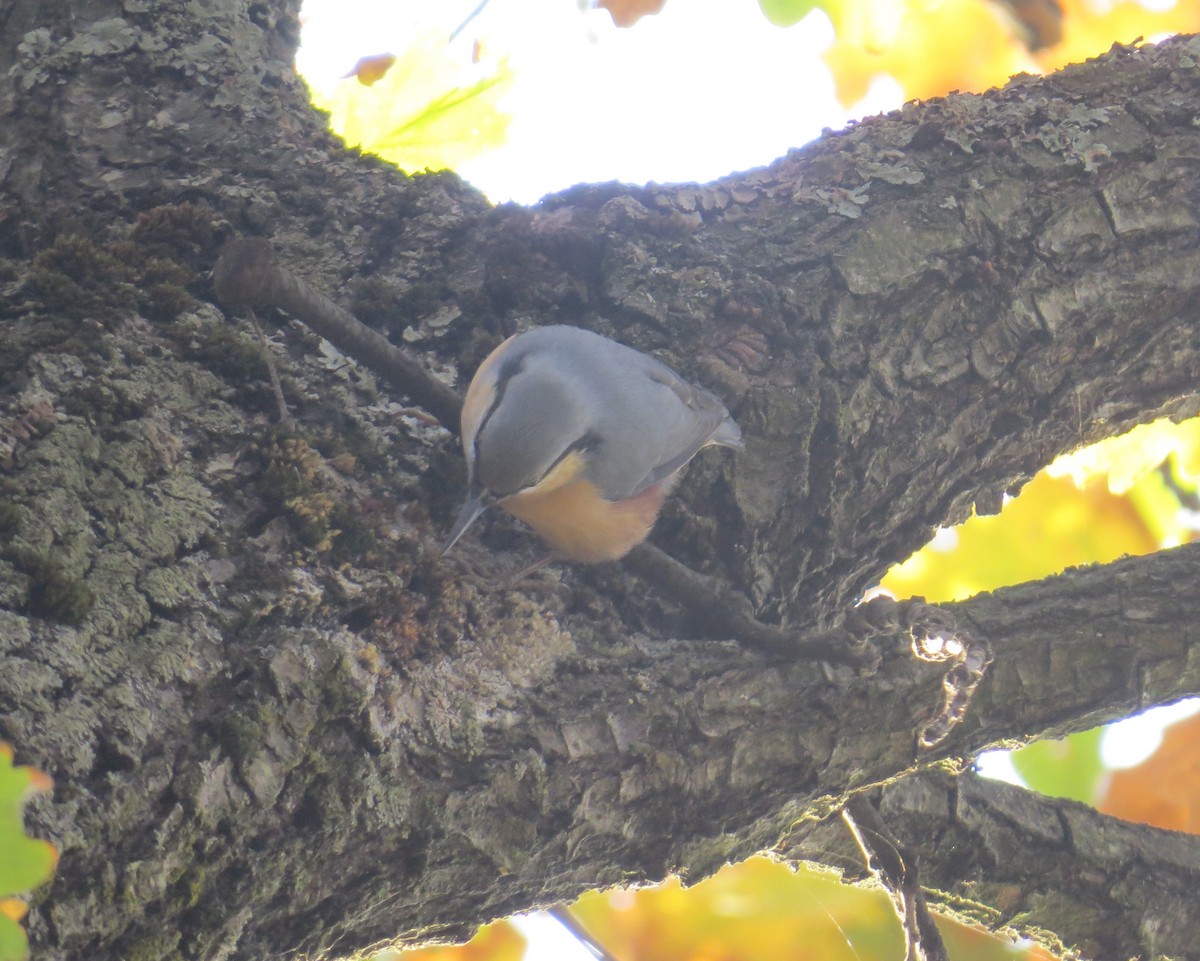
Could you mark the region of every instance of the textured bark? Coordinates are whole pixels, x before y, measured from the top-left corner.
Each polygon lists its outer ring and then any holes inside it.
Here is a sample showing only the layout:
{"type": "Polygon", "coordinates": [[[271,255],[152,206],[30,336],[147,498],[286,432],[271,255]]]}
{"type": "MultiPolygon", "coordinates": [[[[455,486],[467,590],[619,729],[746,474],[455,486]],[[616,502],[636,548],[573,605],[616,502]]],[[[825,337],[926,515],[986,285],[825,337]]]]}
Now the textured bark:
{"type": "MultiPolygon", "coordinates": [[[[1086,806],[967,775],[957,779],[943,773],[931,773],[904,780],[883,791],[881,814],[914,858],[931,897],[945,913],[998,930],[1041,930],[1041,938],[1061,951],[1073,945],[1087,958],[1194,957],[1200,938],[1200,923],[1195,910],[1195,886],[1200,873],[1200,838],[1168,831],[1148,832],[1142,827],[1101,815],[1086,806]]],[[[785,849],[791,857],[852,863],[855,852],[835,823],[803,828],[785,849]]]]}
{"type": "MultiPolygon", "coordinates": [[[[706,186],[581,186],[528,209],[491,207],[451,175],[408,176],[341,150],[306,103],[290,67],[295,3],[17,2],[0,15],[0,335],[0,735],[57,779],[55,797],[32,808],[32,828],[62,847],[61,869],[30,915],[37,957],[207,958],[350,952],[381,940],[465,935],[480,921],[606,885],[682,871],[695,880],[731,858],[778,845],[850,794],[1005,740],[1065,732],[1200,690],[1190,606],[1196,550],[1125,562],[966,602],[952,612],[963,629],[991,643],[997,658],[965,720],[936,751],[918,755],[915,733],[938,705],[942,669],[910,658],[907,637],[880,638],[882,664],[869,676],[744,649],[620,566],[563,569],[511,590],[496,575],[538,549],[500,517],[452,563],[436,555],[463,480],[453,437],[294,324],[274,331],[296,427],[280,432],[254,341],[213,307],[207,274],[229,234],[266,234],[289,267],[460,383],[501,336],[532,323],[579,323],[661,355],[729,401],[748,439],[737,459],[707,455],[691,469],[654,536],[660,547],[749,596],[759,617],[805,641],[834,627],[865,586],[975,502],[986,510],[1056,453],[1158,416],[1197,412],[1200,162],[1198,41],[1128,51],[980,97],[954,96],[863,123],[750,173],[706,186]]],[[[1089,949],[1196,956],[1184,917],[1165,911],[1146,926],[1130,893],[1107,941],[1080,932],[1073,900],[1041,897],[1035,923],[1089,949]]],[[[1004,870],[992,885],[946,868],[937,881],[1006,917],[1004,870]]],[[[966,833],[984,873],[1019,850],[1020,838],[966,833]]],[[[919,850],[959,823],[914,817],[904,843],[919,850]]],[[[1122,842],[1158,851],[1156,831],[1123,826],[1122,842]]],[[[1098,912],[1121,894],[1106,875],[1087,906],[1098,912]]],[[[1196,890],[1195,870],[1179,859],[1179,890],[1196,890]]]]}

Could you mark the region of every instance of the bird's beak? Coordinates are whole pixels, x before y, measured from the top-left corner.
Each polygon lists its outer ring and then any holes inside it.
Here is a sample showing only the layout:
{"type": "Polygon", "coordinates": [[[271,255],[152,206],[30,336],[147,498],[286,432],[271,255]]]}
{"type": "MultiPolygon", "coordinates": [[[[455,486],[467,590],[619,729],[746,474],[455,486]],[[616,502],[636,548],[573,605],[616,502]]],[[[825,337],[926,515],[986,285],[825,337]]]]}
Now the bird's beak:
{"type": "Polygon", "coordinates": [[[495,502],[495,497],[487,490],[473,491],[469,493],[455,521],[450,535],[442,551],[444,557],[468,528],[483,512],[495,502]]]}

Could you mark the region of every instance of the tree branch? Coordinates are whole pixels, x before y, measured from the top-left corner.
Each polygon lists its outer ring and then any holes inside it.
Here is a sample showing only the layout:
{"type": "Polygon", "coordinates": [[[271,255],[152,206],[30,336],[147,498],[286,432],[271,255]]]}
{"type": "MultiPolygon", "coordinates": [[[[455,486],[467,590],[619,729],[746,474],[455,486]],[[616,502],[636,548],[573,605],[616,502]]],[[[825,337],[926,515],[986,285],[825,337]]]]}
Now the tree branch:
{"type": "MultiPolygon", "coordinates": [[[[1072,801],[1053,798],[968,774],[958,778],[932,770],[885,788],[879,812],[902,845],[919,858],[926,894],[944,912],[1002,933],[1032,937],[1059,953],[1071,947],[1087,958],[1169,957],[1186,961],[1200,957],[1200,922],[1195,911],[1195,892],[1200,881],[1200,838],[1122,821],[1072,801]]],[[[843,864],[855,854],[836,823],[802,826],[785,850],[791,856],[843,864]]]]}
{"type": "Polygon", "coordinates": [[[1048,737],[1090,727],[1200,691],[1200,667],[1191,599],[1178,588],[1192,579],[1200,561],[1200,544],[1144,557],[1124,559],[1109,565],[1077,569],[1045,580],[976,597],[946,608],[991,642],[996,656],[987,680],[973,699],[970,726],[987,730],[988,740],[1034,730],[1048,737]]]}
{"type": "Polygon", "coordinates": [[[841,816],[860,850],[867,865],[888,894],[903,929],[906,943],[906,961],[949,961],[949,956],[929,909],[920,885],[917,867],[910,852],[902,848],[884,824],[878,813],[864,795],[855,795],[842,810],[841,816]]]}
{"type": "MultiPolygon", "coordinates": [[[[173,291],[182,307],[146,321],[139,300],[165,276],[194,277],[213,262],[222,234],[267,231],[296,273],[349,298],[374,327],[423,348],[422,364],[472,370],[502,335],[551,318],[596,329],[663,356],[733,401],[749,445],[734,465],[694,464],[655,534],[674,557],[750,596],[753,617],[810,646],[843,623],[864,586],[976,501],[988,506],[1059,451],[1161,414],[1194,413],[1200,356],[1197,168],[1197,40],[1115,53],[1047,80],[1020,79],[1004,91],[910,106],[794,153],[768,168],[707,186],[579,188],[530,209],[494,209],[449,174],[411,178],[341,150],[319,124],[290,68],[296,3],[217,1],[164,18],[116,4],[24,1],[13,23],[50,25],[34,39],[0,35],[1,245],[7,261],[0,418],[6,424],[47,408],[45,432],[23,432],[7,458],[0,570],[0,732],[61,787],[31,807],[32,829],[63,848],[56,884],[30,916],[39,958],[233,956],[360,949],[371,941],[468,935],[478,922],[608,885],[685,870],[694,878],[787,836],[794,822],[832,811],[854,793],[1005,739],[1061,732],[1198,690],[1189,599],[1197,554],[1189,549],[974,600],[949,612],[996,657],[958,724],[933,751],[918,751],[919,730],[942,697],[944,669],[913,660],[906,632],[878,634],[879,668],[872,676],[690,638],[689,609],[648,592],[622,569],[564,570],[541,592],[486,590],[437,561],[437,542],[463,474],[450,437],[395,406],[368,375],[291,344],[297,437],[277,438],[203,284],[173,291]],[[93,604],[42,607],[45,569],[93,604]]],[[[519,551],[525,537],[499,522],[484,537],[489,551],[519,551]]]]}

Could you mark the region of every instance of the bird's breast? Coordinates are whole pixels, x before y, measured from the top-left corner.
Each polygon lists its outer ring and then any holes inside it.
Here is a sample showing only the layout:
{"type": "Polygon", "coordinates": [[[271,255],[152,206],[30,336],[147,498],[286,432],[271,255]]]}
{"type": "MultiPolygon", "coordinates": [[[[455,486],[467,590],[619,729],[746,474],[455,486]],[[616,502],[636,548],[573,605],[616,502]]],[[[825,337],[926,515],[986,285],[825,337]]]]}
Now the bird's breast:
{"type": "Polygon", "coordinates": [[[646,538],[674,481],[673,476],[658,484],[652,485],[632,498],[616,501],[605,500],[593,483],[579,477],[549,490],[530,489],[511,496],[500,502],[501,507],[533,528],[556,551],[568,559],[583,562],[597,562],[619,559],[646,538]]]}

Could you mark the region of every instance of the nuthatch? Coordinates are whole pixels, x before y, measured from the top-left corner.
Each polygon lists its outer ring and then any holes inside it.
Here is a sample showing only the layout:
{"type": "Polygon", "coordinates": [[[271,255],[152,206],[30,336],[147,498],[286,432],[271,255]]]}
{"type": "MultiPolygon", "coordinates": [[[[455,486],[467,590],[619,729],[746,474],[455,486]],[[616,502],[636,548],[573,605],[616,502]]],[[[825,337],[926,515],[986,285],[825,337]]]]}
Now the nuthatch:
{"type": "Polygon", "coordinates": [[[461,415],[461,437],[468,468],[469,492],[446,545],[447,552],[476,518],[494,503],[534,528],[562,559],[591,562],[619,559],[646,538],[681,469],[706,445],[742,448],[741,432],[718,397],[688,383],[656,359],[590,331],[566,326],[547,326],[509,337],[486,358],[470,384],[461,415]]]}

